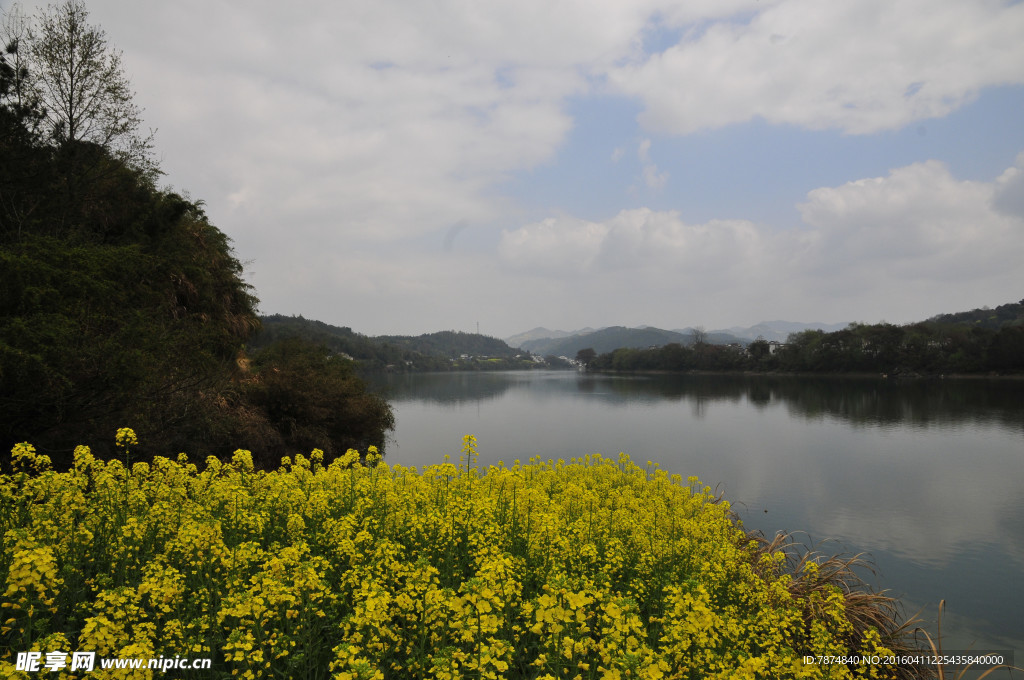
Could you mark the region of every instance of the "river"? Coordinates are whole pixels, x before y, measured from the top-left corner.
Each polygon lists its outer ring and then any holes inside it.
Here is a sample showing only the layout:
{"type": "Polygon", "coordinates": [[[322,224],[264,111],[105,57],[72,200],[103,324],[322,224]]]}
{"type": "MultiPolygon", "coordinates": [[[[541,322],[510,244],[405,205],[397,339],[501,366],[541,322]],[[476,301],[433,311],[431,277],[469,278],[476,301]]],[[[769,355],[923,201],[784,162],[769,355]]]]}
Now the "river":
{"type": "Polygon", "coordinates": [[[564,372],[493,372],[389,375],[378,384],[393,405],[397,426],[386,448],[388,462],[419,466],[440,462],[446,452],[457,462],[464,433],[478,437],[481,465],[540,457],[566,460],[592,453],[614,456],[626,451],[640,466],[650,461],[672,474],[694,475],[723,494],[748,528],[772,537],[777,531],[795,532],[796,539],[827,553],[870,553],[878,571],[869,581],[899,597],[909,614],[921,610],[926,627],[934,634],[938,601],[947,600],[943,626],[943,648],[1017,650],[1017,665],[1024,657],[1024,381],[976,379],[899,381],[863,378],[718,375],[605,376],[564,372]]]}

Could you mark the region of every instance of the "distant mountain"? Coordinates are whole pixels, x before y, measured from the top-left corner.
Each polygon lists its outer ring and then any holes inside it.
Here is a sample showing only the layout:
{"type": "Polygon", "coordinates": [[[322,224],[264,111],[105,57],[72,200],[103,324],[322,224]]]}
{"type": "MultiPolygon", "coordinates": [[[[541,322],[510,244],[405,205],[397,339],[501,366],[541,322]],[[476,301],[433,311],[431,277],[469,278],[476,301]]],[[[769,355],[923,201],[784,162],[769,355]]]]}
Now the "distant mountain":
{"type": "Polygon", "coordinates": [[[538,327],[528,331],[511,336],[504,339],[507,344],[512,347],[522,347],[522,343],[535,340],[546,339],[556,339],[568,337],[576,335],[582,335],[593,332],[595,329],[589,327],[573,331],[552,330],[542,327],[538,327]]]}
{"type": "MultiPolygon", "coordinates": [[[[574,357],[579,350],[592,347],[599,355],[620,348],[645,348],[673,343],[688,345],[693,343],[692,332],[671,331],[652,327],[628,328],[621,326],[613,326],[590,332],[559,338],[542,338],[521,343],[521,348],[542,356],[552,355],[574,357]]],[[[708,342],[715,344],[725,344],[741,341],[730,333],[708,333],[708,342]]]]}
{"type": "MultiPolygon", "coordinates": [[[[617,345],[606,351],[622,347],[645,347],[676,342],[686,345],[692,344],[693,327],[665,330],[650,326],[641,326],[634,328],[616,326],[594,329],[589,327],[573,331],[552,330],[540,327],[505,338],[505,342],[512,347],[518,347],[540,355],[551,354],[573,356],[578,349],[591,347],[592,343],[585,342],[570,353],[568,349],[580,344],[577,339],[603,331],[612,331],[604,336],[597,336],[594,341],[599,343],[617,345]],[[629,335],[623,331],[637,331],[629,335]],[[660,335],[665,333],[675,334],[670,336],[660,335]],[[621,341],[628,344],[615,344],[621,341]]],[[[846,329],[850,323],[795,322],[782,320],[760,322],[753,326],[711,330],[706,332],[708,342],[712,344],[727,344],[736,343],[747,345],[759,337],[772,341],[785,342],[790,334],[810,329],[831,332],[846,329]]]]}
{"type": "Polygon", "coordinates": [[[849,324],[848,322],[828,324],[817,322],[805,323],[776,320],[774,321],[763,321],[751,327],[734,327],[717,331],[711,331],[711,333],[728,333],[743,339],[744,344],[748,344],[760,336],[769,341],[785,342],[790,334],[810,330],[822,330],[826,332],[833,332],[847,328],[849,324]]]}
{"type": "MultiPolygon", "coordinates": [[[[704,331],[705,339],[709,344],[720,345],[737,344],[746,345],[753,341],[756,337],[746,338],[748,337],[726,330],[714,330],[710,331],[704,331]]],[[[680,329],[675,329],[671,332],[679,333],[686,337],[686,341],[682,344],[689,345],[693,344],[693,336],[695,329],[691,327],[680,329]]]]}

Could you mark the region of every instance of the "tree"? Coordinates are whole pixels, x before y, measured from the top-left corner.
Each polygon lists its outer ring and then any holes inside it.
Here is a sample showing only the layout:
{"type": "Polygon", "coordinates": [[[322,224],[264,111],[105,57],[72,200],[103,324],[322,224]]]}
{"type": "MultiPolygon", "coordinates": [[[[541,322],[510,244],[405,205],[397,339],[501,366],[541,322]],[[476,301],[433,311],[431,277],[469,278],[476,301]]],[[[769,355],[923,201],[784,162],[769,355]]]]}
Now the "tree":
{"type": "MultiPolygon", "coordinates": [[[[315,447],[325,452],[325,462],[344,454],[350,447],[364,452],[370,444],[383,450],[386,431],[394,429],[394,414],[385,400],[366,391],[365,383],[355,374],[352,362],[331,352],[326,347],[298,337],[290,337],[278,341],[258,353],[253,361],[257,379],[246,384],[246,398],[249,405],[264,415],[278,435],[278,442],[268,442],[256,453],[263,463],[274,464],[285,454],[307,453],[315,447]]],[[[244,432],[240,436],[244,442],[246,436],[244,432]]]]}
{"type": "Polygon", "coordinates": [[[756,362],[760,362],[766,359],[770,354],[770,346],[763,336],[759,335],[754,341],[748,345],[748,351],[750,355],[756,362]]]}
{"type": "Polygon", "coordinates": [[[586,348],[578,351],[576,357],[576,358],[585,368],[589,368],[591,364],[597,355],[596,351],[592,348],[586,348]]]}
{"type": "Polygon", "coordinates": [[[0,164],[0,242],[9,234],[19,237],[36,218],[38,209],[45,199],[45,195],[52,184],[47,167],[47,151],[38,147],[39,131],[43,117],[38,101],[29,85],[31,78],[27,57],[29,28],[27,20],[15,7],[0,20],[0,156],[3,160],[0,164]]]}
{"type": "Polygon", "coordinates": [[[102,233],[112,221],[109,210],[120,211],[123,200],[103,203],[103,199],[117,193],[115,187],[126,182],[153,190],[159,171],[151,155],[153,134],[141,136],[141,110],[133,101],[133,93],[122,66],[120,53],[109,48],[104,31],[88,24],[88,12],[80,0],[69,0],[58,6],[51,5],[30,19],[16,5],[4,12],[0,28],[3,52],[0,67],[0,150],[5,156],[0,181],[0,238],[17,239],[29,231],[42,231],[55,238],[65,238],[72,232],[102,233]]]}
{"type": "Polygon", "coordinates": [[[1024,326],[1006,326],[995,333],[990,342],[989,352],[989,368],[1000,370],[1024,370],[1024,326]]]}
{"type": "Polygon", "coordinates": [[[37,15],[37,24],[29,32],[32,84],[44,113],[49,133],[61,148],[83,142],[99,145],[130,167],[155,173],[155,166],[151,159],[152,133],[146,137],[140,136],[141,110],[133,101],[134,93],[122,66],[120,53],[109,48],[104,31],[88,24],[88,12],[81,0],[66,0],[62,5],[49,6],[37,15]]]}
{"type": "Polygon", "coordinates": [[[42,115],[38,107],[38,100],[31,86],[32,73],[29,68],[30,23],[15,5],[3,18],[0,28],[0,96],[3,100],[3,108],[21,122],[25,122],[27,130],[32,132],[42,115]]]}

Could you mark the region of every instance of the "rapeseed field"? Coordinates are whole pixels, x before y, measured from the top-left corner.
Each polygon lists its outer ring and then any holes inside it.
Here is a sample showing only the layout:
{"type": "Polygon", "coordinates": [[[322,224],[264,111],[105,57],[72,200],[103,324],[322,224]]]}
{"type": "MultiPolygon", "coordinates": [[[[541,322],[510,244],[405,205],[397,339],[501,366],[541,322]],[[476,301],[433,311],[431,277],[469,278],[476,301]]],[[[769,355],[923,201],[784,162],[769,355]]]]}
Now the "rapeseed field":
{"type": "Polygon", "coordinates": [[[335,678],[341,680],[400,678],[475,679],[846,678],[889,677],[881,664],[804,664],[804,656],[886,656],[899,641],[852,607],[859,594],[827,576],[819,561],[805,558],[794,565],[785,552],[747,534],[724,503],[694,477],[684,480],[652,466],[595,454],[571,461],[534,459],[480,469],[475,438],[466,436],[459,464],[448,461],[419,470],[385,463],[373,447],[363,455],[353,451],[325,466],[322,451],[283,460],[278,470],[254,470],[250,452],[238,450],[229,464],[210,458],[198,466],[184,455],[130,463],[135,434],[125,427],[116,434],[125,460],[98,461],[84,445],[76,449],[73,469],[59,473],[27,443],[13,448],[11,474],[0,476],[0,588],[0,677],[335,678]],[[32,673],[15,669],[19,652],[91,651],[101,656],[210,658],[212,666],[202,670],[96,669],[86,674],[66,668],[32,673]]]}

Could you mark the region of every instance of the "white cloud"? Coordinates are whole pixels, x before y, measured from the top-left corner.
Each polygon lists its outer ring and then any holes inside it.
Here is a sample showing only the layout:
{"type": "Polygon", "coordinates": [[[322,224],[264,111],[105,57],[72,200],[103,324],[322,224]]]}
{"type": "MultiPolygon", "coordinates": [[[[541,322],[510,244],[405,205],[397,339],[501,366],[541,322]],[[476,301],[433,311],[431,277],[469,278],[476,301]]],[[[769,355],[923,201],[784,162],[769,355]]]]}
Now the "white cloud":
{"type": "Polygon", "coordinates": [[[546,276],[573,290],[566,295],[586,299],[581,289],[602,290],[593,304],[632,312],[646,309],[646,319],[666,315],[665,298],[674,296],[687,302],[687,323],[716,318],[724,304],[734,317],[760,319],[771,309],[783,314],[801,314],[801,310],[835,310],[828,317],[837,319],[916,320],[938,312],[976,306],[979,299],[1001,300],[1020,295],[1019,263],[1024,255],[1024,218],[1005,215],[995,208],[996,191],[1019,176],[1011,171],[991,183],[955,179],[944,164],[931,161],[895,169],[887,175],[814,190],[799,207],[804,224],[782,231],[744,220],[714,220],[701,224],[686,223],[676,211],[626,210],[605,221],[590,222],[568,217],[552,218],[504,232],[499,251],[505,266],[536,276],[546,276]],[[922,309],[922,300],[931,300],[936,309],[922,309]]]}
{"type": "Polygon", "coordinates": [[[623,211],[605,222],[591,222],[569,217],[550,218],[503,233],[499,251],[502,261],[512,268],[562,279],[579,280],[582,275],[588,278],[628,278],[637,286],[648,284],[673,289],[691,289],[733,280],[737,284],[751,277],[757,254],[765,247],[763,234],[751,222],[740,220],[716,220],[697,225],[685,223],[675,211],[663,212],[642,208],[623,211]]]}
{"type": "Polygon", "coordinates": [[[638,157],[642,165],[642,177],[646,186],[650,189],[658,190],[664,187],[669,177],[669,173],[665,172],[659,172],[656,164],[654,164],[650,157],[650,151],[651,143],[650,139],[643,139],[640,143],[638,149],[638,157]]]}
{"type": "Polygon", "coordinates": [[[808,194],[808,201],[798,206],[805,222],[813,228],[819,240],[818,261],[821,267],[859,273],[866,278],[903,279],[942,283],[952,279],[962,285],[972,280],[981,280],[1017,272],[1024,238],[1021,219],[1004,215],[995,209],[994,200],[998,183],[956,180],[943,163],[928,161],[893,170],[888,176],[854,181],[838,187],[816,189],[808,194]]]}
{"type": "Polygon", "coordinates": [[[614,90],[642,98],[647,108],[639,120],[649,129],[679,134],[762,118],[771,123],[797,125],[813,129],[838,128],[850,133],[865,133],[898,128],[912,121],[945,115],[970,100],[985,86],[1024,82],[1024,5],[993,0],[833,0],[784,0],[764,3],[764,10],[730,21],[695,23],[680,43],[661,52],[611,70],[608,78],[614,90]]]}
{"type": "Polygon", "coordinates": [[[1006,170],[996,181],[995,193],[993,203],[997,210],[1006,215],[1024,218],[1024,152],[1017,156],[1015,166],[1006,170]]]}
{"type": "Polygon", "coordinates": [[[501,255],[506,262],[518,268],[538,271],[556,276],[570,276],[591,271],[611,230],[608,225],[568,217],[548,219],[503,233],[500,248],[501,255]]]}
{"type": "Polygon", "coordinates": [[[649,189],[656,190],[663,189],[668,180],[670,174],[666,172],[658,172],[657,165],[649,164],[642,167],[642,176],[645,184],[649,189]]]}
{"type": "Polygon", "coordinates": [[[651,139],[643,139],[638,146],[637,154],[640,161],[645,164],[650,163],[650,155],[651,139]]]}

